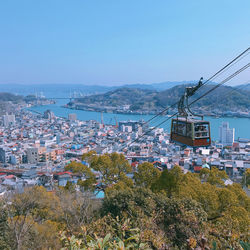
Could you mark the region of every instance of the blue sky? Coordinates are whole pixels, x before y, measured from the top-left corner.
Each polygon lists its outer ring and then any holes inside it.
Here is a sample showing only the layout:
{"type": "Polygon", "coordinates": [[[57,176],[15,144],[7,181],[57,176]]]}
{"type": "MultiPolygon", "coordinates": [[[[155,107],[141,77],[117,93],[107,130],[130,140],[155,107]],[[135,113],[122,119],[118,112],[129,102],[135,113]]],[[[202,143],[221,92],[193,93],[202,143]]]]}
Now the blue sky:
{"type": "MultiPolygon", "coordinates": [[[[9,0],[0,2],[0,83],[20,83],[25,84],[48,83],[73,83],[114,85],[134,83],[146,83],[197,79],[201,76],[208,77],[230,60],[250,45],[250,1],[232,0],[199,0],[195,1],[189,0],[80,0],[9,0]]],[[[249,71],[238,78],[235,83],[242,83],[249,80],[249,71]]]]}

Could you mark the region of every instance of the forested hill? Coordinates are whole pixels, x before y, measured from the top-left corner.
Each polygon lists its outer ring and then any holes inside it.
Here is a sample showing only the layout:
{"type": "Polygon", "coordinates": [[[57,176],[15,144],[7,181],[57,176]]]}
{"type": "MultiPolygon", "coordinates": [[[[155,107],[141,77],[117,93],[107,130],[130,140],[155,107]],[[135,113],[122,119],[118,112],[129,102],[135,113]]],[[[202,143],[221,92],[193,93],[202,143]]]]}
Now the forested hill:
{"type": "Polygon", "coordinates": [[[23,101],[23,97],[19,95],[15,95],[10,93],[0,92],[0,102],[10,101],[14,102],[18,102],[23,101]]]}
{"type": "Polygon", "coordinates": [[[128,104],[130,105],[134,104],[138,104],[143,105],[143,103],[147,103],[152,102],[157,95],[158,93],[157,91],[144,89],[125,88],[121,88],[116,90],[107,92],[107,93],[88,96],[83,98],[77,99],[77,101],[86,104],[93,104],[105,106],[117,106],[117,107],[128,104]]]}
{"type": "Polygon", "coordinates": [[[0,102],[7,102],[9,101],[15,103],[26,102],[30,102],[35,101],[39,99],[46,100],[45,98],[39,98],[34,95],[26,95],[28,96],[17,95],[10,93],[4,92],[0,92],[0,102]]]}
{"type": "MultiPolygon", "coordinates": [[[[210,93],[202,98],[191,106],[196,107],[202,107],[208,110],[220,109],[227,110],[236,110],[234,111],[241,110],[250,109],[250,91],[231,87],[227,86],[220,86],[210,93]]],[[[160,105],[167,106],[178,101],[183,94],[187,85],[183,86],[177,86],[165,91],[159,92],[157,96],[157,103],[160,105]]],[[[214,87],[216,85],[208,85],[203,87],[190,99],[190,103],[195,100],[214,87]]]]}
{"type": "Polygon", "coordinates": [[[246,90],[250,91],[250,83],[246,83],[248,84],[239,85],[235,87],[240,88],[244,88],[244,90],[246,90]]]}
{"type": "MultiPolygon", "coordinates": [[[[160,92],[153,90],[122,88],[102,94],[88,96],[84,98],[78,99],[75,102],[79,103],[93,107],[107,106],[119,108],[124,105],[130,105],[130,111],[149,111],[158,110],[162,108],[170,105],[177,102],[184,93],[185,89],[188,85],[179,85],[169,89],[160,92]]],[[[192,107],[201,107],[205,110],[212,110],[216,109],[225,110],[235,111],[240,110],[250,110],[250,91],[246,90],[239,89],[227,86],[221,86],[194,104],[192,107]]],[[[190,100],[190,102],[200,96],[216,85],[209,85],[201,88],[190,100]]]]}

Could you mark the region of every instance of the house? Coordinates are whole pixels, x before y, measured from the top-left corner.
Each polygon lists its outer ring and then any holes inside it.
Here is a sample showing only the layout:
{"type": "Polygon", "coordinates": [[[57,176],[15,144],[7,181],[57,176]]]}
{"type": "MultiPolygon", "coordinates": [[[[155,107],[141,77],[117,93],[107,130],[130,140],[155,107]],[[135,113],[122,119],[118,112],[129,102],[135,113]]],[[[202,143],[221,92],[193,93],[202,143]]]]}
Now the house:
{"type": "Polygon", "coordinates": [[[63,171],[65,172],[60,172],[54,173],[54,179],[58,181],[58,185],[61,186],[66,186],[66,185],[69,180],[70,183],[72,179],[71,176],[72,178],[72,173],[68,171],[63,171]]]}

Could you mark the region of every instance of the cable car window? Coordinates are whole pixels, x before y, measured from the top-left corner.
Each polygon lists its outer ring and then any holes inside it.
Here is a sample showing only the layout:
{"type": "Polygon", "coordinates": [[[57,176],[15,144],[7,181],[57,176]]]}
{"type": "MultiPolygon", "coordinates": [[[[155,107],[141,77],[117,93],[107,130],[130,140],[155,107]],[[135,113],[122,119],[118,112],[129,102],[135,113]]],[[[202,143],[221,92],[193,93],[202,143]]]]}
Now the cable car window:
{"type": "Polygon", "coordinates": [[[209,137],[209,128],[208,126],[210,125],[206,124],[203,124],[205,123],[201,124],[197,123],[196,125],[195,123],[195,138],[205,138],[209,137]]]}
{"type": "Polygon", "coordinates": [[[192,127],[190,123],[187,123],[186,127],[187,129],[187,137],[191,137],[192,135],[192,127]]]}
{"type": "Polygon", "coordinates": [[[172,132],[177,133],[177,128],[176,121],[173,121],[172,126],[172,132]]]}
{"type": "Polygon", "coordinates": [[[177,134],[184,136],[186,135],[186,127],[184,123],[178,123],[177,132],[177,134]]]}

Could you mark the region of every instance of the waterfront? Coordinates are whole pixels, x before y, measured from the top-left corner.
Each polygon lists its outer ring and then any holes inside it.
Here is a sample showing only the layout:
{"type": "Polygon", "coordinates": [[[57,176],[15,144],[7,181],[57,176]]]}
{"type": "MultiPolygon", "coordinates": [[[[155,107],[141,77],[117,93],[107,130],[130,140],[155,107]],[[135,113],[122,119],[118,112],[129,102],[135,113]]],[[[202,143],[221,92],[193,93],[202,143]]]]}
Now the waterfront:
{"type": "MultiPolygon", "coordinates": [[[[250,138],[250,119],[246,118],[238,118],[224,117],[222,118],[208,117],[203,118],[207,120],[211,123],[211,133],[213,140],[218,140],[219,136],[219,127],[221,123],[225,121],[229,122],[231,128],[235,128],[235,139],[242,138],[250,138]]],[[[57,116],[63,117],[67,117],[71,113],[77,114],[77,119],[85,121],[88,120],[92,120],[101,121],[101,112],[95,112],[79,110],[73,110],[61,107],[68,101],[61,100],[54,104],[42,106],[38,106],[30,108],[31,110],[42,113],[49,108],[57,116]]],[[[103,113],[103,119],[104,123],[109,124],[115,124],[117,119],[117,122],[125,120],[138,120],[143,119],[146,121],[150,119],[153,115],[131,115],[123,114],[103,113]]],[[[166,117],[159,117],[150,123],[151,126],[155,126],[157,125],[166,119],[166,117]]],[[[169,132],[170,130],[170,120],[161,126],[169,132]]]]}

